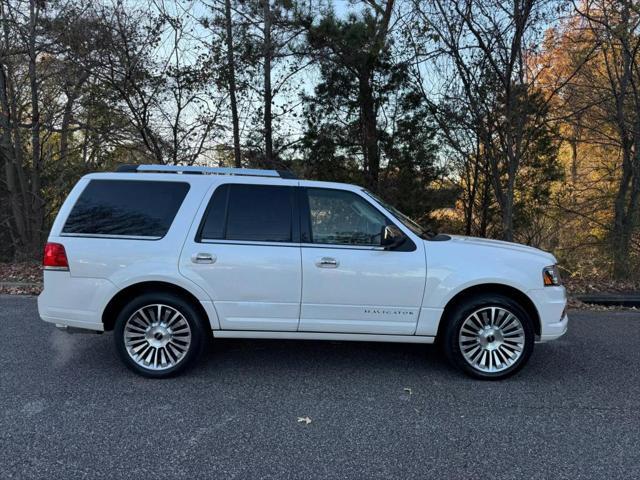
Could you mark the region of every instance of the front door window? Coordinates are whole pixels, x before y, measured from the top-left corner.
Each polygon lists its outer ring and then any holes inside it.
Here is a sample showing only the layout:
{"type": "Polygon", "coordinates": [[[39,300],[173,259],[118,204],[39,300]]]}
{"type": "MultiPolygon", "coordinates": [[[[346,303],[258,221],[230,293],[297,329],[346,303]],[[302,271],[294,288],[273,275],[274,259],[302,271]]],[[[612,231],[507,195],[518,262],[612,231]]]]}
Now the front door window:
{"type": "Polygon", "coordinates": [[[326,244],[371,246],[380,246],[382,230],[388,223],[386,217],[374,207],[359,196],[349,191],[307,188],[310,216],[311,243],[326,244]]]}

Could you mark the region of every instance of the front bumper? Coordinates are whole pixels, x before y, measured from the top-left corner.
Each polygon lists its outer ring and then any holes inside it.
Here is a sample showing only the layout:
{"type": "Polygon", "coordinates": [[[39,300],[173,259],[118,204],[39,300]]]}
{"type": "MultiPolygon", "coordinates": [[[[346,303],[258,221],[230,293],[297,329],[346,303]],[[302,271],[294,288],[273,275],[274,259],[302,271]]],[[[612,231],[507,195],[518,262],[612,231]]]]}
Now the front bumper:
{"type": "Polygon", "coordinates": [[[560,337],[566,333],[568,326],[568,316],[566,312],[566,307],[567,301],[565,288],[562,285],[557,287],[544,287],[540,289],[535,289],[528,292],[529,296],[532,300],[538,312],[540,320],[540,334],[538,340],[544,342],[556,339],[560,337]]]}
{"type": "Polygon", "coordinates": [[[567,332],[568,328],[568,316],[566,312],[559,322],[553,323],[547,325],[544,331],[548,333],[544,333],[540,336],[538,341],[541,343],[557,339],[562,336],[567,332]]]}

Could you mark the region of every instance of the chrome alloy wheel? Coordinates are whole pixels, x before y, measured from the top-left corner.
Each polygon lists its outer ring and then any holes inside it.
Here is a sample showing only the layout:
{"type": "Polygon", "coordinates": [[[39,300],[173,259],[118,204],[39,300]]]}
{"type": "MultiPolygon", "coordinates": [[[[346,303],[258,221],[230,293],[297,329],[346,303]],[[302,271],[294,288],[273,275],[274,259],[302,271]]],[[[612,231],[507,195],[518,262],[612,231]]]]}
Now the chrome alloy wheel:
{"type": "Polygon", "coordinates": [[[191,342],[191,329],[184,315],[174,308],[164,304],[154,304],[144,306],[133,313],[126,322],[124,329],[124,339],[126,350],[133,361],[141,367],[153,370],[165,370],[173,367],[183,360],[189,349],[191,342]]]}
{"type": "Polygon", "coordinates": [[[501,307],[484,307],[470,314],[463,323],[459,333],[459,346],[465,360],[475,369],[484,373],[492,373],[501,372],[512,366],[522,355],[525,345],[525,332],[521,321],[512,313],[501,307]]]}

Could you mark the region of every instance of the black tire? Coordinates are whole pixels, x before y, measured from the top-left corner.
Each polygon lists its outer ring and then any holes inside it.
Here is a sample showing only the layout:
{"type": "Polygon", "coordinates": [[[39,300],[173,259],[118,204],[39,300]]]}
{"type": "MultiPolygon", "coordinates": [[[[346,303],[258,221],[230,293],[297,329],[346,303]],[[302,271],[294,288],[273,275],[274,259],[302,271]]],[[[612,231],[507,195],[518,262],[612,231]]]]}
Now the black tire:
{"type": "MultiPolygon", "coordinates": [[[[442,343],[445,354],[450,363],[472,377],[484,380],[498,380],[506,378],[518,372],[527,362],[533,351],[535,340],[535,334],[533,321],[525,309],[517,302],[506,296],[498,294],[482,294],[468,298],[453,308],[445,320],[442,343]],[[468,361],[462,352],[460,344],[460,333],[464,323],[472,314],[486,308],[490,309],[492,307],[497,307],[505,310],[515,316],[520,322],[524,335],[524,344],[519,357],[507,368],[496,372],[483,371],[481,365],[474,366],[470,363],[473,359],[468,361]]],[[[508,363],[504,362],[502,369],[508,363]]]]}
{"type": "MultiPolygon", "coordinates": [[[[147,293],[133,299],[123,307],[117,316],[114,328],[114,338],[116,350],[120,358],[129,369],[143,376],[150,378],[165,378],[177,375],[193,365],[193,364],[201,355],[208,337],[204,321],[199,313],[190,302],[179,296],[168,292],[159,292],[157,293],[147,293]],[[182,332],[187,331],[190,335],[188,346],[179,345],[186,350],[182,352],[170,345],[161,353],[150,352],[150,357],[154,354],[162,359],[166,358],[166,366],[159,369],[147,368],[134,360],[130,354],[125,343],[125,329],[130,318],[142,308],[150,308],[152,304],[166,306],[170,315],[172,309],[180,314],[188,325],[188,329],[182,322],[182,332]],[[175,365],[169,365],[173,361],[175,365]]],[[[176,332],[176,340],[183,343],[184,339],[179,338],[180,333],[176,332]]],[[[147,317],[152,312],[147,312],[147,317]]]]}

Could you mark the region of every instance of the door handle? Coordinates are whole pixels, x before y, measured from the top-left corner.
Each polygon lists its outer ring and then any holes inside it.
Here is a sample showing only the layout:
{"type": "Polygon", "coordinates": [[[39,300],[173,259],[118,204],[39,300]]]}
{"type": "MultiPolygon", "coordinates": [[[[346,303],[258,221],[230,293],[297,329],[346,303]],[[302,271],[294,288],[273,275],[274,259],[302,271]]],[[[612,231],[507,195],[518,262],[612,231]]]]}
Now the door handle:
{"type": "Polygon", "coordinates": [[[202,264],[210,264],[215,263],[216,259],[217,260],[216,256],[208,253],[197,253],[192,256],[191,259],[193,263],[202,264]]]}
{"type": "Polygon", "coordinates": [[[333,258],[329,257],[322,257],[316,261],[316,266],[320,268],[337,268],[339,265],[339,261],[333,258]]]}

